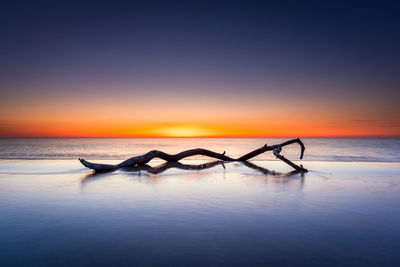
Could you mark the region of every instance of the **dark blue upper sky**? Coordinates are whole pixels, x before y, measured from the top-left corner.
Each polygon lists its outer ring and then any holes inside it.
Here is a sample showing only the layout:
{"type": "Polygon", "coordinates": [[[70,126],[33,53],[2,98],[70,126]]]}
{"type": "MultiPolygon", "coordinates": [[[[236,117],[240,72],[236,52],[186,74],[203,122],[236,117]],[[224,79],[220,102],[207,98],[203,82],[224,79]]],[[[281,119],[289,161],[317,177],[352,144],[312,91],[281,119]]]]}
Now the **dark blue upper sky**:
{"type": "Polygon", "coordinates": [[[162,1],[158,2],[146,1],[137,2],[99,1],[83,2],[63,1],[1,1],[1,68],[7,76],[11,75],[18,79],[33,73],[48,72],[56,76],[70,75],[106,79],[131,79],[133,75],[144,76],[161,75],[160,79],[184,75],[189,78],[227,79],[233,77],[237,79],[261,79],[267,75],[274,79],[285,77],[311,75],[344,79],[350,78],[355,81],[369,75],[390,82],[397,82],[400,54],[400,30],[399,7],[396,2],[370,1],[316,1],[312,2],[290,1],[162,1]]]}

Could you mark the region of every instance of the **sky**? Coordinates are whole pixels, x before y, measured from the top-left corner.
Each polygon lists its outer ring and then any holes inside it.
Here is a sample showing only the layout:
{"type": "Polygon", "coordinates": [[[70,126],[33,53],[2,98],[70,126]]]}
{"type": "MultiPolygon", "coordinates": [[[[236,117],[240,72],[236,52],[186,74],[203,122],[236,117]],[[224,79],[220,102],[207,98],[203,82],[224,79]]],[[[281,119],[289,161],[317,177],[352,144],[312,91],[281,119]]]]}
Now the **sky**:
{"type": "Polygon", "coordinates": [[[400,137],[400,4],[392,1],[247,1],[108,1],[0,1],[0,137],[352,137],[400,137]]]}

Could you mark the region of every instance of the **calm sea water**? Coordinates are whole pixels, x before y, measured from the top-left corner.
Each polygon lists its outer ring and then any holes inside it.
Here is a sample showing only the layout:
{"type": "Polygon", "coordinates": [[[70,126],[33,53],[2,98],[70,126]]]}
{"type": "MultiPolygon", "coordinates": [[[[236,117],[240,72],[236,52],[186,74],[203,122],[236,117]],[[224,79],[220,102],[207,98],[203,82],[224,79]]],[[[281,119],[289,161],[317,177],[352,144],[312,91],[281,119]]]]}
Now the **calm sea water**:
{"type": "MultiPolygon", "coordinates": [[[[171,153],[176,153],[188,149],[200,147],[220,152],[226,151],[227,155],[237,157],[266,144],[278,144],[289,139],[269,138],[234,138],[224,139],[207,138],[199,139],[191,138],[165,139],[117,138],[65,138],[43,139],[14,139],[2,138],[0,142],[0,159],[76,159],[80,157],[87,159],[115,159],[122,160],[135,155],[143,154],[151,150],[156,149],[171,153]]],[[[400,138],[302,138],[306,146],[304,161],[375,162],[400,162],[400,138]]],[[[284,148],[282,154],[292,159],[298,158],[300,148],[295,144],[284,148]]],[[[273,154],[268,152],[257,157],[256,160],[274,160],[273,154]]]]}
{"type": "MultiPolygon", "coordinates": [[[[303,165],[311,171],[305,174],[290,174],[291,167],[274,159],[270,153],[257,157],[249,167],[240,162],[220,164],[201,170],[187,170],[171,168],[157,174],[141,171],[118,170],[110,173],[94,174],[79,163],[78,157],[105,162],[114,162],[155,149],[173,153],[196,146],[223,152],[236,157],[263,145],[279,143],[282,139],[0,139],[0,266],[400,266],[400,139],[304,139],[306,150],[303,165]]],[[[282,154],[294,159],[298,157],[298,144],[284,149],[282,154]]],[[[203,157],[195,157],[182,163],[199,164],[208,160],[203,157]]],[[[164,163],[157,159],[153,165],[164,163]]]]}

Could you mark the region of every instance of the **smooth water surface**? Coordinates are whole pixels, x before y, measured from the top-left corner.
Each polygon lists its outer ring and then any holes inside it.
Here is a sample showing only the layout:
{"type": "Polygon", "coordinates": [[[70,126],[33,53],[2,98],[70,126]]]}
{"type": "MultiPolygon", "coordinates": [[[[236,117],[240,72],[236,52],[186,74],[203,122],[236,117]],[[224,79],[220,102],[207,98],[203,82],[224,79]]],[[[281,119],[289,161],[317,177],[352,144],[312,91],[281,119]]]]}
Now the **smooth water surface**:
{"type": "MultiPolygon", "coordinates": [[[[200,147],[218,152],[226,151],[227,156],[239,157],[266,144],[271,145],[281,143],[290,139],[274,138],[151,138],[52,138],[26,139],[0,138],[0,159],[75,159],[79,158],[92,159],[109,159],[122,160],[137,155],[143,154],[154,149],[161,150],[168,153],[176,153],[186,150],[200,147]]],[[[302,138],[306,148],[304,161],[376,162],[400,162],[400,138],[302,138]]],[[[300,149],[298,145],[284,147],[283,154],[293,159],[298,158],[300,149]]],[[[257,160],[275,160],[271,152],[257,156],[257,160]]]]}
{"type": "MultiPolygon", "coordinates": [[[[400,232],[400,162],[346,162],[315,160],[302,162],[311,172],[304,174],[290,174],[290,167],[279,161],[269,161],[257,158],[248,166],[242,163],[225,163],[201,170],[185,170],[170,168],[155,175],[144,171],[119,171],[95,175],[74,159],[31,159],[40,156],[37,151],[58,151],[51,143],[60,139],[32,141],[45,143],[32,145],[24,139],[19,141],[23,151],[30,159],[0,159],[0,266],[139,266],[158,265],[233,266],[238,265],[277,266],[399,266],[400,232]]],[[[102,139],[66,140],[59,153],[65,155],[68,145],[105,163],[118,161],[107,160],[99,156],[102,139]],[[83,142],[82,148],[75,144],[83,142]]],[[[245,140],[219,139],[221,143],[208,144],[212,139],[196,141],[212,148],[219,148],[239,154],[246,149],[245,140]]],[[[398,157],[398,139],[371,139],[369,158],[377,146],[392,152],[391,160],[398,157]]],[[[351,150],[355,145],[368,151],[366,139],[345,141],[355,144],[346,152],[339,142],[336,154],[352,156],[351,150]]],[[[335,145],[329,141],[323,148],[323,139],[306,140],[306,157],[312,157],[313,142],[319,142],[319,150],[328,150],[335,145]]],[[[154,149],[150,144],[152,139],[144,139],[142,143],[136,140],[129,147],[142,147],[142,151],[154,149]]],[[[163,141],[165,150],[178,151],[183,147],[163,141]]],[[[199,164],[208,161],[205,157],[182,161],[185,164],[199,164]]],[[[248,142],[256,147],[264,140],[252,139],[248,142]]],[[[294,144],[293,157],[297,157],[299,147],[294,144]]],[[[110,145],[117,141],[109,140],[110,152],[117,151],[110,145]]],[[[164,163],[156,160],[152,166],[164,163]]],[[[9,147],[16,146],[10,141],[9,147]]],[[[189,147],[193,143],[184,143],[189,147]]]]}

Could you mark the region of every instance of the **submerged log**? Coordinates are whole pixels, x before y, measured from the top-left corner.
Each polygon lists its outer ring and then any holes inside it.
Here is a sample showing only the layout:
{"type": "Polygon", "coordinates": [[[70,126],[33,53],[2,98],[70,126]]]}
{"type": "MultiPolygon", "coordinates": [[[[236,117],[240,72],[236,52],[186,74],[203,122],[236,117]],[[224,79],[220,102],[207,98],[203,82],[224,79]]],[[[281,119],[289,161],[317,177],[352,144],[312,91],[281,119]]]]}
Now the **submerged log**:
{"type": "Polygon", "coordinates": [[[276,157],[292,167],[297,171],[303,172],[307,172],[307,169],[297,165],[280,154],[282,147],[295,143],[299,143],[301,150],[300,155],[300,159],[303,158],[305,147],[301,140],[299,138],[293,139],[283,143],[276,145],[269,146],[266,144],[262,147],[255,150],[238,158],[233,158],[225,155],[225,151],[222,153],[218,153],[205,149],[200,148],[188,150],[172,155],[161,151],[155,150],[149,151],[148,153],[130,158],[120,163],[115,165],[96,163],[92,163],[83,159],[79,159],[82,164],[86,167],[94,170],[97,172],[112,171],[117,169],[144,165],[155,158],[159,158],[169,162],[176,162],[187,157],[198,155],[206,156],[224,161],[239,161],[244,162],[261,154],[267,151],[272,151],[276,157]]]}

